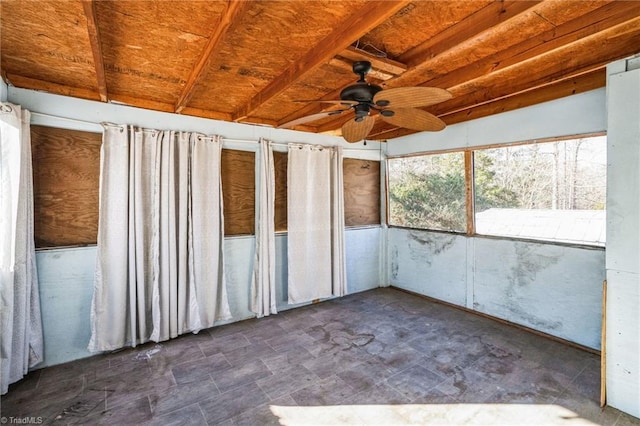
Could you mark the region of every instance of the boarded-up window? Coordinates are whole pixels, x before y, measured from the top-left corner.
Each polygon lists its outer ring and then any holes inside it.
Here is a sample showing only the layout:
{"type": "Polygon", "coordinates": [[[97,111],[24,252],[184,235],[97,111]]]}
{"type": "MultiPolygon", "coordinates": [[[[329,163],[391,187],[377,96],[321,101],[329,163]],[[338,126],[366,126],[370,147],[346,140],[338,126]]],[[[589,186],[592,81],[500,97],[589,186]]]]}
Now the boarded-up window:
{"type": "Polygon", "coordinates": [[[274,157],[275,203],[274,213],[275,219],[275,232],[283,232],[287,231],[287,175],[288,155],[284,152],[274,152],[274,157]]]}
{"type": "Polygon", "coordinates": [[[346,158],[343,161],[344,183],[344,194],[345,226],[355,226],[376,225],[380,224],[380,206],[381,202],[380,189],[380,161],[361,160],[346,158]]]}
{"type": "Polygon", "coordinates": [[[225,236],[238,235],[253,235],[255,228],[255,156],[253,152],[223,149],[221,161],[222,184],[224,208],[224,230],[225,236]]]}
{"type": "Polygon", "coordinates": [[[34,223],[35,243],[37,248],[60,246],[95,244],[97,239],[98,219],[98,206],[101,134],[37,126],[31,126],[34,190],[34,223]]]}
{"type": "MultiPolygon", "coordinates": [[[[34,184],[34,219],[36,247],[40,248],[61,246],[95,244],[97,240],[99,195],[99,183],[101,134],[31,125],[34,184]]],[[[221,166],[226,236],[239,235],[252,235],[255,231],[255,154],[251,152],[223,149],[221,166]]],[[[345,222],[348,227],[380,224],[380,162],[344,159],[345,222]]],[[[275,228],[277,232],[287,231],[287,153],[274,151],[275,179],[275,228]]]]}
{"type": "MultiPolygon", "coordinates": [[[[343,162],[344,182],[345,226],[357,226],[376,225],[380,224],[380,205],[381,201],[380,190],[380,162],[345,158],[343,162]]],[[[287,232],[287,163],[288,157],[286,152],[274,152],[275,176],[275,227],[277,232],[287,232]]]]}

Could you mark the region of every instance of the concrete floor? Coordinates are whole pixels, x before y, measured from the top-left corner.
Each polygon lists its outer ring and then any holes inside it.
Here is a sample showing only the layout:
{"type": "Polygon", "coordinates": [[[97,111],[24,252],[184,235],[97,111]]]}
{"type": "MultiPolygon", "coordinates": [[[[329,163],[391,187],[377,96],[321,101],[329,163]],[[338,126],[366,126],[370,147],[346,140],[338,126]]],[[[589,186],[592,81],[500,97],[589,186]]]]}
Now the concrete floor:
{"type": "Polygon", "coordinates": [[[28,416],[44,424],[227,425],[307,424],[320,425],[353,424],[487,424],[599,424],[622,425],[640,424],[639,420],[611,408],[599,409],[600,363],[597,356],[530,333],[392,289],[378,289],[256,320],[249,320],[215,328],[159,344],[155,343],[32,372],[2,397],[1,414],[9,424],[28,416]]]}

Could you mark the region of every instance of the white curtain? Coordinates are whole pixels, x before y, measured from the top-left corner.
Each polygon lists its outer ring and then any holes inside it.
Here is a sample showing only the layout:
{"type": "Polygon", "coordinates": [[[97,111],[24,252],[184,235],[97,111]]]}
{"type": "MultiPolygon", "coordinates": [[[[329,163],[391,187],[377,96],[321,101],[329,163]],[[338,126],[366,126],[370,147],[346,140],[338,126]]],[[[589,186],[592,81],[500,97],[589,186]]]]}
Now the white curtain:
{"type": "Polygon", "coordinates": [[[335,147],[332,152],[332,237],[332,263],[333,279],[332,288],[334,296],[344,296],[347,292],[347,288],[345,248],[344,194],[343,171],[343,152],[342,147],[335,147]]]}
{"type": "Polygon", "coordinates": [[[271,143],[263,138],[260,142],[260,149],[258,153],[258,184],[256,200],[255,245],[255,254],[251,287],[252,291],[252,299],[251,308],[258,318],[276,313],[275,256],[275,225],[274,221],[275,201],[275,176],[273,151],[271,143]]]}
{"type": "Polygon", "coordinates": [[[230,318],[225,282],[223,253],[224,229],[220,170],[221,140],[193,133],[139,129],[125,126],[105,125],[102,144],[98,254],[92,311],[92,336],[88,348],[93,351],[111,350],[148,341],[162,341],[187,332],[195,332],[213,325],[215,321],[230,318]]]}
{"type": "Polygon", "coordinates": [[[19,106],[10,104],[0,104],[0,316],[0,354],[1,368],[0,372],[1,394],[8,392],[8,386],[24,377],[29,368],[43,361],[43,337],[36,265],[33,226],[33,194],[31,145],[30,134],[30,113],[19,106]]]}
{"type": "Polygon", "coordinates": [[[288,303],[293,304],[307,302],[332,296],[341,296],[346,292],[346,274],[344,254],[344,207],[342,181],[342,160],[341,151],[333,148],[308,145],[289,144],[288,167],[288,241],[288,303]]]}

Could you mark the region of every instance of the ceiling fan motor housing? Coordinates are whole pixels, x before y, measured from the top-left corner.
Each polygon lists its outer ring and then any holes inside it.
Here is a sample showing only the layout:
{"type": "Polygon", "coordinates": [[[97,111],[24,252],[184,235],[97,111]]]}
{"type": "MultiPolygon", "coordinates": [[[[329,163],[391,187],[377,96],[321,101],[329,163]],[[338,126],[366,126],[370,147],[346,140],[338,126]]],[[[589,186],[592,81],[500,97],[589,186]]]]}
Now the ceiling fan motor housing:
{"type": "Polygon", "coordinates": [[[383,89],[381,87],[376,85],[365,83],[357,83],[347,87],[342,90],[340,96],[341,100],[346,100],[351,101],[362,102],[372,104],[374,95],[383,89]]]}

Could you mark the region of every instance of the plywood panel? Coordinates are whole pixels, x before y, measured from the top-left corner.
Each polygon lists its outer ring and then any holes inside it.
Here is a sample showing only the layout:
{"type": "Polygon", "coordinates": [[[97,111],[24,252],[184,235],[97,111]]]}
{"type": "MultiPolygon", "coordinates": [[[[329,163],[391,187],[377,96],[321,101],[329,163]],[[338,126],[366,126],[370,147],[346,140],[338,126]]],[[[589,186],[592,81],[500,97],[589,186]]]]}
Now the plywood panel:
{"type": "Polygon", "coordinates": [[[345,226],[352,226],[375,225],[380,224],[380,162],[376,161],[346,158],[343,160],[344,182],[345,226]]]}
{"type": "Polygon", "coordinates": [[[101,134],[37,126],[31,126],[34,185],[34,226],[36,248],[96,243],[98,224],[98,204],[101,134]]]}
{"type": "Polygon", "coordinates": [[[220,53],[213,58],[209,68],[204,74],[189,104],[192,107],[232,113],[267,85],[293,62],[299,59],[335,29],[341,28],[344,21],[368,3],[362,0],[340,1],[312,0],[314,1],[266,1],[252,2],[247,11],[234,27],[234,31],[228,33],[220,53]],[[304,24],[300,24],[304,16],[304,24]],[[312,10],[312,17],[308,14],[312,10]],[[211,107],[213,100],[215,107],[211,107]]]}
{"type": "Polygon", "coordinates": [[[287,230],[287,176],[288,154],[281,152],[274,152],[275,184],[275,228],[276,232],[283,232],[287,230]]]}
{"type": "Polygon", "coordinates": [[[96,2],[96,12],[101,34],[106,76],[109,92],[124,102],[129,101],[125,97],[144,99],[174,105],[186,80],[204,48],[211,32],[211,26],[216,25],[225,7],[225,2],[157,2],[119,1],[117,2],[96,2]]]}
{"type": "Polygon", "coordinates": [[[223,149],[221,162],[222,184],[224,208],[224,230],[225,236],[238,235],[249,235],[254,234],[255,226],[255,154],[252,152],[223,149]]]}
{"type": "Polygon", "coordinates": [[[4,73],[14,74],[33,79],[76,88],[97,90],[94,64],[82,4],[78,2],[40,1],[2,1],[0,17],[1,34],[0,43],[2,47],[2,69],[4,73]]]}

